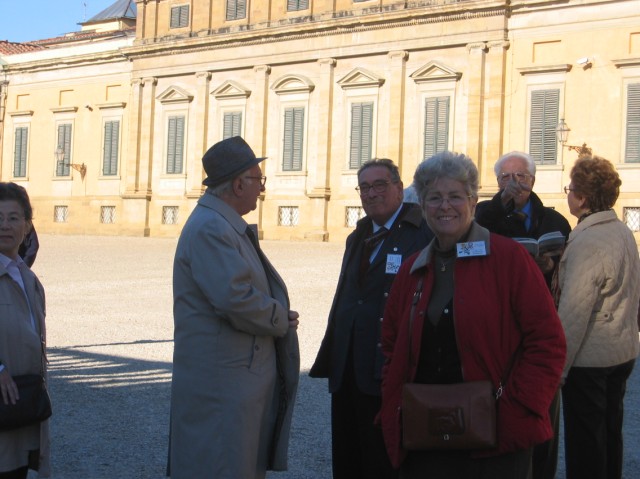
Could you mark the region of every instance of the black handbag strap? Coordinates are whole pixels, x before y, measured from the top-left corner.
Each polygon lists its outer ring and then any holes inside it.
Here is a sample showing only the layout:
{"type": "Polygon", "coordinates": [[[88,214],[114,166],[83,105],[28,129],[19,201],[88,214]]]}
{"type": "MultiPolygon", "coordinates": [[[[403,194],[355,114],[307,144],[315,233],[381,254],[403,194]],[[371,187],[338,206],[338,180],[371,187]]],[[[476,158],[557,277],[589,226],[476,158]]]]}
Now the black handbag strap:
{"type": "MultiPolygon", "coordinates": [[[[408,336],[409,346],[409,368],[413,363],[412,338],[413,325],[415,318],[417,305],[422,295],[424,280],[424,275],[421,275],[418,281],[416,289],[413,296],[410,311],[408,336]]],[[[495,392],[496,400],[500,398],[504,390],[505,385],[515,361],[515,358],[521,348],[522,341],[521,341],[513,354],[510,358],[504,373],[495,392]]],[[[407,368],[407,373],[405,378],[405,382],[408,382],[409,371],[407,368]]]]}

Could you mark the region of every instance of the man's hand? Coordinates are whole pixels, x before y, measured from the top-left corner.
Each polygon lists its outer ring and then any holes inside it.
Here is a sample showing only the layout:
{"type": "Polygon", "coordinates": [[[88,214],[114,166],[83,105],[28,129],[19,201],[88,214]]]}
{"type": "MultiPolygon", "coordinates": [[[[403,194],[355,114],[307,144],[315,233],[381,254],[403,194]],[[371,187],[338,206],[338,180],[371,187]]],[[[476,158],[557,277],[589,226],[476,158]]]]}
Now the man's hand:
{"type": "Polygon", "coordinates": [[[517,182],[515,179],[511,178],[505,186],[501,194],[501,200],[503,205],[506,206],[512,199],[517,207],[522,207],[526,202],[532,189],[529,185],[517,182]]]}
{"type": "Polygon", "coordinates": [[[0,372],[0,388],[5,406],[10,404],[14,405],[19,398],[19,394],[17,386],[13,380],[11,376],[6,367],[0,372]]]}
{"type": "Polygon", "coordinates": [[[554,269],[555,264],[551,256],[542,255],[535,258],[536,263],[540,269],[543,274],[546,274],[550,272],[554,269]]]}
{"type": "Polygon", "coordinates": [[[297,328],[299,324],[299,319],[298,321],[299,316],[298,312],[291,310],[288,313],[289,323],[289,327],[294,329],[298,329],[297,328]]]}

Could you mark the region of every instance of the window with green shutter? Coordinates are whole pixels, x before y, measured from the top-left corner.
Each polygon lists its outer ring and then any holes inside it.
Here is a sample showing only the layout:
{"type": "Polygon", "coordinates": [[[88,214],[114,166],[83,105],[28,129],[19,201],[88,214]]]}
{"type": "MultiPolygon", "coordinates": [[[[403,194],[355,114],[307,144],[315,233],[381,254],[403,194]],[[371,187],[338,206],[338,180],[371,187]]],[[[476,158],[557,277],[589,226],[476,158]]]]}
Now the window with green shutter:
{"type": "Polygon", "coordinates": [[[180,28],[187,27],[189,23],[189,5],[182,5],[180,6],[176,6],[171,8],[170,22],[170,28],[180,28]]]}
{"type": "Polygon", "coordinates": [[[309,0],[287,0],[287,11],[297,11],[304,10],[309,8],[309,0]]]}
{"type": "Polygon", "coordinates": [[[558,123],[560,93],[560,89],[548,89],[544,90],[532,90],[531,99],[530,134],[529,151],[536,164],[545,165],[557,164],[557,145],[556,130],[558,123]]]}
{"type": "Polygon", "coordinates": [[[104,122],[104,134],[103,157],[102,174],[105,176],[117,175],[119,142],[119,134],[120,120],[114,120],[104,122]]]}
{"type": "Polygon", "coordinates": [[[184,138],[185,128],[185,116],[170,116],[168,120],[168,133],[167,150],[166,173],[169,174],[181,174],[183,170],[184,138]]]}
{"type": "Polygon", "coordinates": [[[626,127],[625,156],[625,162],[630,163],[636,163],[640,162],[640,83],[628,84],[627,93],[627,104],[626,127]]]}
{"type": "Polygon", "coordinates": [[[19,127],[15,129],[14,154],[14,158],[13,177],[26,177],[26,164],[27,158],[28,136],[28,127],[19,127]]]}
{"type": "Polygon", "coordinates": [[[226,21],[242,19],[246,17],[246,0],[226,0],[226,21]]]}
{"type": "Polygon", "coordinates": [[[351,107],[351,131],[350,150],[349,169],[357,169],[365,162],[371,159],[372,151],[373,104],[373,102],[364,102],[362,103],[353,103],[351,107]]]}
{"type": "Polygon", "coordinates": [[[234,112],[225,112],[223,118],[223,139],[225,139],[236,136],[241,136],[242,114],[241,110],[234,112]]]}
{"type": "Polygon", "coordinates": [[[58,124],[58,137],[57,148],[62,148],[64,151],[64,156],[62,161],[58,161],[56,167],[56,176],[70,176],[71,151],[72,131],[72,124],[58,124]]]}
{"type": "Polygon", "coordinates": [[[282,171],[301,171],[302,167],[304,128],[304,117],[305,111],[304,107],[285,108],[284,125],[283,152],[283,156],[282,171]]]}
{"type": "Polygon", "coordinates": [[[448,141],[449,113],[450,97],[445,96],[443,97],[433,97],[425,99],[424,147],[423,159],[426,159],[434,155],[447,149],[448,141]]]}

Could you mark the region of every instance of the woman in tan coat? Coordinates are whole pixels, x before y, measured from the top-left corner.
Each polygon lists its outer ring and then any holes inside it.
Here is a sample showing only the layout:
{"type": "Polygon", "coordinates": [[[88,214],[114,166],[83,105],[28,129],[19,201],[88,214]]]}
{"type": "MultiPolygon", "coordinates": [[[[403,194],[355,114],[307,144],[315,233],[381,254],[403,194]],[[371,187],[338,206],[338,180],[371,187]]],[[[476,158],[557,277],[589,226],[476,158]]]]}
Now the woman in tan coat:
{"type": "Polygon", "coordinates": [[[560,299],[558,312],[564,328],[567,342],[567,360],[563,374],[565,381],[562,391],[564,422],[566,477],[570,479],[618,479],[622,478],[623,448],[622,440],[623,404],[627,381],[639,351],[637,326],[636,322],[640,292],[640,263],[637,246],[631,231],[616,215],[612,208],[618,198],[621,181],[611,162],[595,156],[579,158],[571,171],[571,183],[565,189],[571,214],[578,218],[578,224],[570,234],[559,268],[560,299]]]}

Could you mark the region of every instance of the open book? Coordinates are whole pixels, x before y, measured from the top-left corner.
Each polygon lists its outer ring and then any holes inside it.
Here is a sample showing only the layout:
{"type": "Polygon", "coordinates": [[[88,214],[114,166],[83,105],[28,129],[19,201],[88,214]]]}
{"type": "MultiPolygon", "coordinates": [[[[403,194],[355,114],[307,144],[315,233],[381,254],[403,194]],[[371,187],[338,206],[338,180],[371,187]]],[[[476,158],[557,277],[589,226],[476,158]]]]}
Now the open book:
{"type": "Polygon", "coordinates": [[[566,240],[564,235],[559,231],[552,231],[541,236],[537,240],[533,238],[526,238],[516,237],[512,239],[523,245],[529,252],[534,257],[545,255],[550,256],[557,256],[562,254],[566,240]]]}

